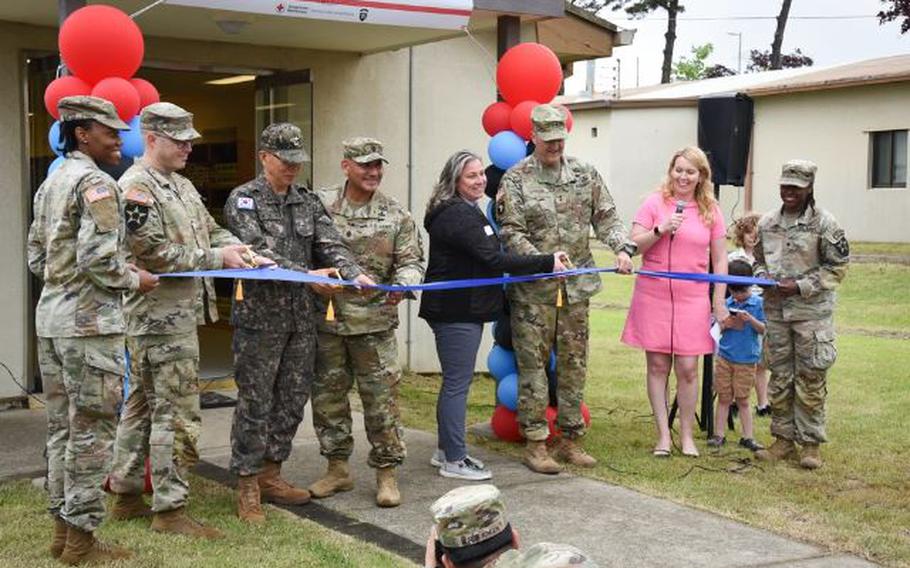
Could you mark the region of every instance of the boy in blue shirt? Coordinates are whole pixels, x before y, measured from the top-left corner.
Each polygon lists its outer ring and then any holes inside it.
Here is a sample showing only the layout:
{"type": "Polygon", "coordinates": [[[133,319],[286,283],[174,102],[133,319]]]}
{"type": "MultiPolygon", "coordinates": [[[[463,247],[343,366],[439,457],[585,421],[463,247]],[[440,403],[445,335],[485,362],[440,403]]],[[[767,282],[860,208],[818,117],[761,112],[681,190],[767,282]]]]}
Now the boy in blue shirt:
{"type": "MultiPolygon", "coordinates": [[[[742,427],[742,436],[739,441],[739,445],[754,452],[764,448],[753,439],[753,423],[749,400],[751,391],[754,385],[756,367],[761,358],[762,336],[765,332],[765,319],[762,297],[752,294],[750,287],[730,285],[726,306],[731,315],[721,324],[722,332],[718,354],[715,358],[714,390],[717,395],[717,406],[715,414],[714,436],[707,441],[708,446],[719,447],[725,443],[724,431],[731,402],[735,401],[742,427]]],[[[732,260],[728,266],[728,274],[738,276],[752,276],[751,264],[741,260],[732,260]]]]}

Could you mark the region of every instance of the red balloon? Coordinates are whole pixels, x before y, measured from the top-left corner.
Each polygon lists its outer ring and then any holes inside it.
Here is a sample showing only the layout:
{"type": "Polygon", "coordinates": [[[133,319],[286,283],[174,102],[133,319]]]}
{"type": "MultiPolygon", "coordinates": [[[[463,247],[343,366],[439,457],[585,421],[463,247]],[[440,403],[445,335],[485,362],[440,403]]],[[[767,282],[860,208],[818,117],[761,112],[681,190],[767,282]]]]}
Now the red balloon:
{"type": "Polygon", "coordinates": [[[531,100],[522,102],[515,106],[510,117],[510,125],[512,130],[521,137],[526,140],[530,140],[533,126],[531,120],[531,113],[536,106],[539,106],[539,102],[531,100]]]}
{"type": "Polygon", "coordinates": [[[57,106],[60,99],[70,96],[85,95],[89,95],[92,90],[91,86],[80,78],[73,76],[66,76],[55,79],[51,82],[46,89],[44,95],[44,101],[46,109],[54,118],[59,120],[59,112],[57,106]]]}
{"type": "MultiPolygon", "coordinates": [[[[549,433],[548,440],[552,440],[560,435],[561,432],[558,425],[558,408],[549,405],[546,410],[546,418],[548,423],[549,433]]],[[[590,428],[591,422],[591,418],[590,411],[586,404],[582,401],[580,407],[583,420],[586,426],[590,428]]]]}
{"type": "Polygon", "coordinates": [[[72,13],[64,22],[59,32],[58,41],[59,50],[66,65],[74,74],[90,83],[95,83],[107,77],[130,78],[136,71],[142,62],[144,51],[144,41],[140,29],[127,14],[111,6],[97,4],[81,8],[72,13]]]}
{"type": "Polygon", "coordinates": [[[574,124],[573,116],[571,112],[565,105],[559,104],[557,107],[564,111],[566,118],[566,128],[568,132],[571,132],[574,124]]]}
{"type": "Polygon", "coordinates": [[[537,43],[523,43],[509,49],[500,60],[497,69],[497,83],[499,91],[508,103],[514,107],[523,101],[534,100],[544,103],[550,102],[558,93],[563,81],[563,75],[561,65],[556,55],[547,47],[537,43]]]}
{"type": "Polygon", "coordinates": [[[491,418],[491,426],[494,433],[500,440],[516,443],[523,442],[524,438],[521,433],[517,417],[517,413],[502,405],[497,405],[491,418]]]}
{"type": "Polygon", "coordinates": [[[144,79],[138,78],[129,79],[130,84],[135,88],[139,95],[140,99],[140,110],[151,104],[160,102],[160,96],[158,91],[152,83],[144,79]]]}
{"type": "Polygon", "coordinates": [[[502,101],[493,103],[486,108],[482,117],[482,122],[484,129],[489,136],[493,136],[502,131],[510,129],[510,118],[513,108],[508,104],[502,101]]]}
{"type": "Polygon", "coordinates": [[[140,106],[140,96],[136,89],[128,80],[117,77],[109,77],[98,82],[91,91],[92,95],[109,101],[114,104],[118,114],[122,120],[127,122],[135,116],[139,110],[140,106]]]}

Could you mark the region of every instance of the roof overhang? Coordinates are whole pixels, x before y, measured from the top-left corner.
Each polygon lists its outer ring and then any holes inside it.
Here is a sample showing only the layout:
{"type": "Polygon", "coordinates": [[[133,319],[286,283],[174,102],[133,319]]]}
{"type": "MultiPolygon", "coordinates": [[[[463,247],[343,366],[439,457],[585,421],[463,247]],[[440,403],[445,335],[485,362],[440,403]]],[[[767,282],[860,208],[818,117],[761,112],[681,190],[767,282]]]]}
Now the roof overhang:
{"type": "MultiPolygon", "coordinates": [[[[382,25],[365,21],[337,21],[213,8],[220,3],[216,0],[173,0],[185,3],[204,3],[207,7],[172,4],[166,0],[137,15],[136,20],[146,37],[170,38],[357,53],[372,53],[443,40],[464,35],[465,30],[415,26],[382,25]]],[[[496,30],[498,16],[517,15],[523,24],[537,24],[538,41],[552,48],[564,63],[609,55],[614,47],[631,41],[630,30],[620,30],[613,24],[576,8],[564,0],[473,0],[473,7],[467,28],[474,32],[496,30]]],[[[3,0],[0,4],[0,20],[56,28],[58,24],[58,0],[3,0]]],[[[153,0],[106,0],[107,4],[113,5],[130,15],[152,6],[153,0]]],[[[340,4],[376,6],[377,1],[343,0],[340,4]]],[[[398,5],[429,5],[433,0],[418,2],[398,1],[398,5]]],[[[224,0],[223,6],[236,8],[242,1],[224,0]]],[[[302,0],[275,0],[277,4],[302,3],[302,0]]],[[[449,5],[465,5],[461,0],[450,0],[449,5]]],[[[439,0],[439,5],[445,5],[448,0],[439,0]]]]}

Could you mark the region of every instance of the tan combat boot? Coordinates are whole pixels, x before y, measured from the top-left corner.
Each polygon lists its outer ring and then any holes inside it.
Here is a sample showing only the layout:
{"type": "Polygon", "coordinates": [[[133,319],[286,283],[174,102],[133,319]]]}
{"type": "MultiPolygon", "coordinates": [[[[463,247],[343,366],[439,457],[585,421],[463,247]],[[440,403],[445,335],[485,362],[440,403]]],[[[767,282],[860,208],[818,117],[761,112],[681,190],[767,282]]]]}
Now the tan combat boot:
{"type": "Polygon", "coordinates": [[[261,524],[265,522],[265,516],[262,510],[259,484],[257,475],[250,475],[238,477],[237,494],[237,513],[239,518],[244,521],[253,524],[261,524]]]}
{"type": "Polygon", "coordinates": [[[94,539],[94,534],[69,525],[66,544],[59,558],[62,563],[73,566],[78,565],[105,563],[131,558],[133,554],[127,549],[106,544],[94,539]]]}
{"type": "Polygon", "coordinates": [[[259,491],[263,499],[269,502],[285,505],[301,505],[309,502],[311,497],[310,492],[305,489],[301,489],[294,486],[280,476],[281,464],[276,462],[264,461],[262,469],[258,476],[259,491]]]}
{"type": "Polygon", "coordinates": [[[562,467],[548,455],[545,441],[533,441],[529,440],[526,444],[524,455],[522,460],[525,465],[534,472],[546,474],[557,474],[562,471],[562,467]]]}
{"type": "Polygon", "coordinates": [[[193,537],[213,540],[222,538],[223,534],[217,529],[205,525],[186,514],[185,507],[172,510],[156,513],[153,518],[151,525],[151,529],[157,532],[176,534],[180,534],[193,537]]]}
{"type": "Polygon", "coordinates": [[[54,531],[50,547],[50,551],[53,558],[59,558],[64,550],[66,544],[68,531],[68,525],[60,517],[54,516],[54,531]]]}
{"type": "Polygon", "coordinates": [[[150,507],[146,504],[141,494],[115,494],[115,498],[114,503],[109,513],[109,517],[114,520],[127,520],[137,518],[143,518],[152,516],[153,512],[150,507]]]}
{"type": "Polygon", "coordinates": [[[598,462],[595,458],[589,454],[580,446],[576,440],[566,438],[562,438],[554,447],[553,455],[556,459],[581,467],[593,467],[598,462]]]}
{"type": "Polygon", "coordinates": [[[396,467],[389,467],[385,468],[380,468],[376,470],[377,484],[377,489],[376,502],[379,507],[396,507],[400,505],[401,501],[400,493],[397,484],[395,471],[396,467]]]}
{"type": "Polygon", "coordinates": [[[351,477],[347,460],[329,459],[327,470],[325,475],[320,479],[315,482],[308,488],[311,495],[315,498],[323,498],[328,497],[337,492],[353,490],[354,485],[353,478],[351,477]]]}
{"type": "Polygon", "coordinates": [[[801,468],[812,470],[817,469],[823,465],[823,462],[820,453],[820,449],[818,444],[803,444],[800,462],[801,468]]]}
{"type": "Polygon", "coordinates": [[[795,445],[792,441],[777,437],[769,448],[760,450],[755,452],[755,456],[758,460],[770,462],[774,462],[789,459],[795,455],[796,449],[795,445]]]}

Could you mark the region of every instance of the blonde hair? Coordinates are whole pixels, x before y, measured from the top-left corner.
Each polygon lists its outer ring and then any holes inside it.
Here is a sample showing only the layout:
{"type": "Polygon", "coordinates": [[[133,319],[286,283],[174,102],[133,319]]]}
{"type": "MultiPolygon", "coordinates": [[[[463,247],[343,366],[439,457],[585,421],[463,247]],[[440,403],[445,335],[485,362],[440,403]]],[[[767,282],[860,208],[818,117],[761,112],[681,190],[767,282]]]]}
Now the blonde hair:
{"type": "Polygon", "coordinates": [[[739,219],[734,222],[732,228],[732,238],[735,245],[743,248],[745,235],[757,231],[757,226],[761,216],[756,213],[750,213],[739,219]]]}
{"type": "Polygon", "coordinates": [[[671,172],[677,159],[681,157],[693,164],[699,172],[699,182],[695,189],[694,198],[699,210],[699,216],[707,227],[711,227],[714,223],[713,211],[717,202],[713,195],[714,189],[710,165],[707,157],[701,148],[690,146],[679,150],[674,153],[669,163],[666,177],[660,188],[661,193],[665,200],[673,200],[671,172]]]}

